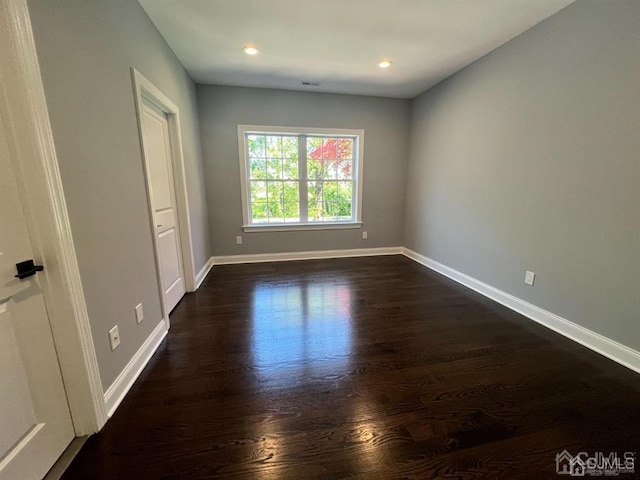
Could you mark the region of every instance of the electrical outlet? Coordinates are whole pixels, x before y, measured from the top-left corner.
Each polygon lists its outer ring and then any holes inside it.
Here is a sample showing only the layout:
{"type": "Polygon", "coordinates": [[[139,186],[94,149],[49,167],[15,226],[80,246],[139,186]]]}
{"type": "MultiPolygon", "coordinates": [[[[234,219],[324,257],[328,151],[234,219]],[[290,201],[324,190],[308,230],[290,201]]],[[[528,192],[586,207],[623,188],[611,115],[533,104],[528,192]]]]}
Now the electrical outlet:
{"type": "Polygon", "coordinates": [[[137,323],[140,324],[144,318],[144,314],[142,304],[140,303],[135,307],[135,311],[136,319],[137,323]]]}
{"type": "Polygon", "coordinates": [[[525,278],[525,283],[531,286],[533,286],[535,278],[535,273],[530,271],[526,271],[525,278]]]}
{"type": "Polygon", "coordinates": [[[367,231],[363,231],[362,234],[362,239],[367,239],[368,237],[368,233],[367,231]]]}
{"type": "Polygon", "coordinates": [[[117,325],[110,330],[109,331],[109,335],[111,347],[112,352],[113,351],[119,346],[120,342],[120,339],[118,327],[117,325]]]}
{"type": "Polygon", "coordinates": [[[237,245],[241,245],[243,243],[243,239],[242,236],[236,236],[236,243],[237,245]]]}

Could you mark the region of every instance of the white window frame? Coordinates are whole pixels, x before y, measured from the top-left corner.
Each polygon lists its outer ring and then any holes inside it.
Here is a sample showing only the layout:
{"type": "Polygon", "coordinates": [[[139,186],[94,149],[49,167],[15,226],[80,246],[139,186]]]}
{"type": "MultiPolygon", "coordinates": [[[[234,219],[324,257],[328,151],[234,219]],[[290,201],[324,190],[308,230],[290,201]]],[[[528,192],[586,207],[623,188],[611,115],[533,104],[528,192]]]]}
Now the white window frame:
{"type": "MultiPolygon", "coordinates": [[[[238,140],[241,186],[243,224],[242,227],[244,232],[270,231],[317,230],[340,229],[362,228],[362,195],[363,173],[364,143],[364,129],[356,129],[309,128],[280,126],[238,125],[238,140]],[[263,134],[323,136],[348,136],[356,138],[354,144],[355,152],[353,156],[354,165],[352,170],[353,174],[354,191],[353,200],[354,204],[352,208],[355,216],[352,221],[328,222],[285,223],[279,224],[250,224],[249,208],[251,204],[250,199],[248,159],[245,139],[247,134],[263,134]]],[[[306,182],[308,178],[302,178],[302,172],[306,172],[306,168],[300,170],[300,182],[306,182]]],[[[302,210],[302,203],[308,200],[300,197],[300,206],[302,210]]]]}

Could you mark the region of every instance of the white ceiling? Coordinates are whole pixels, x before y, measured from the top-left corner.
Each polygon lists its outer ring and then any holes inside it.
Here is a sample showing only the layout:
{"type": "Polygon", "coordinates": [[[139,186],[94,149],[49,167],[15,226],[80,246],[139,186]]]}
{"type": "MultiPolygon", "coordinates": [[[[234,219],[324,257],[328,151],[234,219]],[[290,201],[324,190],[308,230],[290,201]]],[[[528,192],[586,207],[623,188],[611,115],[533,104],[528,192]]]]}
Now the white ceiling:
{"type": "Polygon", "coordinates": [[[199,83],[277,88],[411,98],[570,4],[574,0],[138,0],[195,81],[199,83]],[[245,44],[255,44],[261,53],[253,58],[240,51],[245,44]],[[381,58],[391,58],[394,66],[384,71],[376,65],[381,58]],[[319,82],[320,86],[304,87],[300,81],[319,82]]]}

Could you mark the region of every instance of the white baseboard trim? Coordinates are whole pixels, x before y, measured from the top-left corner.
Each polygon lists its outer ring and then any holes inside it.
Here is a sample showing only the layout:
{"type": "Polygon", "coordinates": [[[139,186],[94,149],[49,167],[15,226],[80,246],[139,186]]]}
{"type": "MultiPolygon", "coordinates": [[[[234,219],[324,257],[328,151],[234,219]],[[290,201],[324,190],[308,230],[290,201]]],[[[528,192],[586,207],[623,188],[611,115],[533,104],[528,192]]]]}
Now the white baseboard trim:
{"type": "Polygon", "coordinates": [[[371,248],[351,249],[333,250],[315,251],[295,252],[241,255],[218,256],[212,257],[214,265],[271,262],[320,259],[370,256],[389,255],[397,255],[402,253],[402,247],[382,247],[380,248],[371,248]]]}
{"type": "Polygon", "coordinates": [[[429,258],[409,249],[402,247],[402,254],[411,259],[507,307],[552,330],[630,369],[640,374],[640,352],[626,346],[525,301],[429,258]]]}
{"type": "Polygon", "coordinates": [[[214,264],[214,257],[210,257],[209,259],[196,276],[196,290],[199,288],[209,273],[214,264]]]}
{"type": "Polygon", "coordinates": [[[104,394],[105,407],[109,418],[111,417],[124,398],[167,334],[167,330],[165,321],[161,320],[150,335],[116,379],[104,394]]]}

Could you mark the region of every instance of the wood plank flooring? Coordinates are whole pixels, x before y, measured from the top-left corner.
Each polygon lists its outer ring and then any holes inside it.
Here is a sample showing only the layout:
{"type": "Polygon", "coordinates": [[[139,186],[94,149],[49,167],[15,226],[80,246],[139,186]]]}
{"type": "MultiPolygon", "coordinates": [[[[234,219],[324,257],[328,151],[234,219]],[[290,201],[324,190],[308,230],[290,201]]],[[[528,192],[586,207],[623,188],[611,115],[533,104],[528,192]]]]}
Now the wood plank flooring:
{"type": "MultiPolygon", "coordinates": [[[[460,478],[524,479],[569,478],[555,475],[555,454],[562,451],[640,452],[640,376],[403,257],[389,256],[262,264],[216,266],[198,292],[186,296],[171,316],[172,326],[167,338],[104,430],[90,438],[62,478],[75,479],[245,478],[250,479],[401,479],[460,478]]],[[[625,473],[620,479],[639,477],[625,473]]]]}

